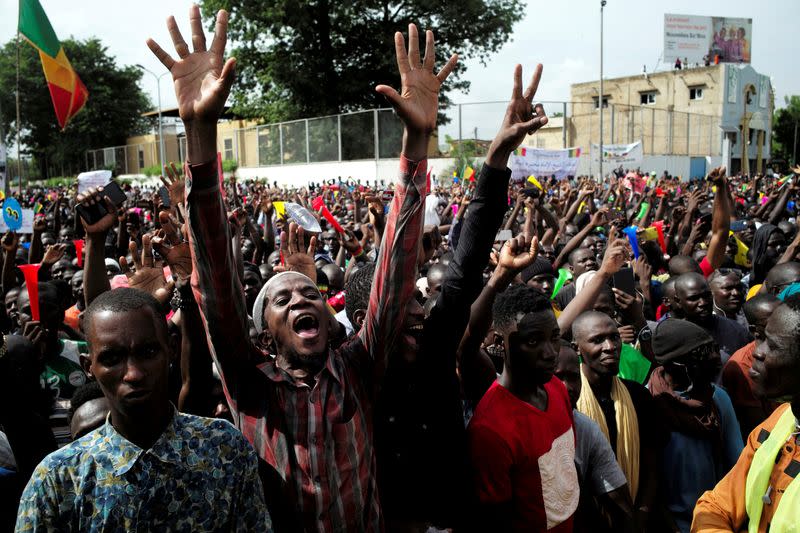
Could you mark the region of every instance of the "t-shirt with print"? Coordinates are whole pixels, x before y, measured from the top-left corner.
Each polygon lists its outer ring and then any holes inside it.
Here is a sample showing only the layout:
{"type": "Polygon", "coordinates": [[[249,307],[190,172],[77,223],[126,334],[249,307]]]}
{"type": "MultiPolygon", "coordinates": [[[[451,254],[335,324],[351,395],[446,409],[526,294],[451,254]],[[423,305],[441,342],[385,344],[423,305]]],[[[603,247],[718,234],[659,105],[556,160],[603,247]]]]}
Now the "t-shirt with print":
{"type": "Polygon", "coordinates": [[[497,504],[510,502],[512,511],[510,521],[513,531],[542,531],[571,532],[573,517],[578,505],[579,493],[577,473],[575,465],[575,435],[573,429],[572,410],[565,386],[555,376],[545,386],[548,399],[546,410],[542,411],[519,399],[496,381],[482,398],[468,427],[468,437],[475,490],[481,504],[497,504]]]}
{"type": "Polygon", "coordinates": [[[71,441],[71,435],[69,430],[68,413],[70,405],[69,401],[77,388],[86,382],[86,376],[80,365],[79,355],[88,353],[88,348],[86,342],[61,339],[60,344],[60,350],[59,354],[46,360],[44,370],[40,376],[41,385],[50,393],[53,400],[52,410],[50,416],[50,425],[59,447],[64,445],[71,441]]]}

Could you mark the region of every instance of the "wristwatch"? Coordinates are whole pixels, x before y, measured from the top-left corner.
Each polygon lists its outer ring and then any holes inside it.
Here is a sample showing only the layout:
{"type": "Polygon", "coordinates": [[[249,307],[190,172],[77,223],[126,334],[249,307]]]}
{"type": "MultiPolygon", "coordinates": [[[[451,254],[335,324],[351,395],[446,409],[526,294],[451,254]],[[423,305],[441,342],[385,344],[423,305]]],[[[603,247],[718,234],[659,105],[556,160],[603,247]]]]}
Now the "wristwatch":
{"type": "Polygon", "coordinates": [[[652,338],[652,331],[649,326],[644,326],[640,331],[638,335],[638,339],[640,343],[645,342],[650,342],[652,338]]]}

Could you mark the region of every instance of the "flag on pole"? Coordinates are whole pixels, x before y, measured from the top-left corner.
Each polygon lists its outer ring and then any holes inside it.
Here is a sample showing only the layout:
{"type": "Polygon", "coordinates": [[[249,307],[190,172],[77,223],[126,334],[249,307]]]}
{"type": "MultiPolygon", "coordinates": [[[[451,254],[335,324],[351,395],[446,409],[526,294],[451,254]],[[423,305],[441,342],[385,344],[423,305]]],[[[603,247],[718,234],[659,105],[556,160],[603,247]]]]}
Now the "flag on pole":
{"type": "Polygon", "coordinates": [[[82,109],[88,98],[88,91],[71,65],[41,5],[38,0],[20,0],[19,7],[19,20],[18,31],[39,53],[59,126],[63,130],[74,116],[82,109]]]}
{"type": "Polygon", "coordinates": [[[467,181],[473,181],[475,180],[474,176],[475,172],[473,168],[472,168],[469,164],[465,165],[464,170],[462,174],[462,180],[467,181]]]}

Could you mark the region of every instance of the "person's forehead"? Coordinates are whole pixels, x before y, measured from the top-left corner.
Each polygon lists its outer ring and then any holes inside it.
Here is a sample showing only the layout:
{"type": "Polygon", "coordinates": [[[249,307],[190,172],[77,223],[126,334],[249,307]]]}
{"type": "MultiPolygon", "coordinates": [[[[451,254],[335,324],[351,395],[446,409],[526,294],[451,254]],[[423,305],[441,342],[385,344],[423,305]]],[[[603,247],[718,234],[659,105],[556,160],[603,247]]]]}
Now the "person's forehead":
{"type": "Polygon", "coordinates": [[[160,328],[158,328],[158,319],[150,308],[145,305],[140,308],[124,311],[101,310],[94,313],[91,320],[91,329],[87,332],[90,348],[97,346],[106,346],[140,344],[156,339],[156,335],[160,328]]]}
{"type": "Polygon", "coordinates": [[[617,331],[617,327],[613,320],[607,315],[603,314],[601,315],[597,315],[586,318],[580,323],[579,330],[583,337],[589,337],[596,334],[606,334],[617,331]]]}
{"type": "Polygon", "coordinates": [[[732,273],[725,275],[721,275],[717,277],[708,284],[714,286],[725,287],[723,286],[737,285],[741,283],[741,279],[737,274],[732,273]]]}
{"type": "Polygon", "coordinates": [[[316,289],[316,285],[307,277],[301,274],[294,275],[285,275],[272,279],[269,283],[266,295],[268,297],[274,297],[274,296],[284,292],[290,292],[308,287],[312,287],[316,289]]]}
{"type": "Polygon", "coordinates": [[[769,336],[780,337],[794,337],[797,326],[798,319],[800,319],[800,314],[794,311],[784,304],[777,307],[772,313],[766,325],[766,330],[769,336]]]}
{"type": "Polygon", "coordinates": [[[551,309],[528,313],[518,313],[516,318],[519,331],[527,331],[548,332],[554,330],[558,325],[554,314],[551,309]]]}

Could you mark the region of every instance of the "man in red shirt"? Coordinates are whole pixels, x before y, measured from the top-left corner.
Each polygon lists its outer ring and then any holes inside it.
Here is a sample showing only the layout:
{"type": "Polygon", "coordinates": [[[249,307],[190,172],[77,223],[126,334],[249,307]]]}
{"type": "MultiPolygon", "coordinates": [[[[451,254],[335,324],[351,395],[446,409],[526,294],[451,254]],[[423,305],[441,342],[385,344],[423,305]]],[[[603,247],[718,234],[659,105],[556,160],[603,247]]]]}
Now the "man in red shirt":
{"type": "Polygon", "coordinates": [[[548,298],[535,289],[517,284],[498,297],[493,310],[495,332],[502,334],[505,349],[503,373],[481,399],[468,428],[468,434],[474,485],[478,499],[476,531],[546,531],[569,532],[579,499],[578,479],[575,464],[575,439],[571,405],[566,388],[554,374],[556,359],[560,349],[560,329],[548,298]]]}

